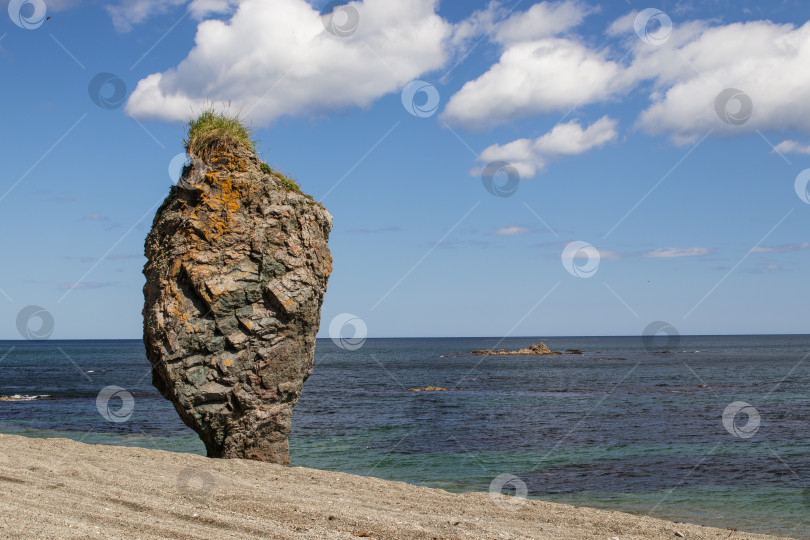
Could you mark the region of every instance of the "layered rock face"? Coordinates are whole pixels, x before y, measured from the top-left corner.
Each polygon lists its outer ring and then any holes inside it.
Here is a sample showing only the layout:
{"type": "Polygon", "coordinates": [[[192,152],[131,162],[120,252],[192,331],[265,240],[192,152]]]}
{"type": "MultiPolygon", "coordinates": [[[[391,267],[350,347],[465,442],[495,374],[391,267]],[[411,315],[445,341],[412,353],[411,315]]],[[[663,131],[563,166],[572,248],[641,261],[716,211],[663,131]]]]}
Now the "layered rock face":
{"type": "Polygon", "coordinates": [[[158,211],[146,242],[144,340],[152,369],[154,386],[173,404],[184,422],[201,436],[210,457],[244,458],[289,464],[288,442],[292,410],[301,393],[304,382],[311,372],[321,306],[332,264],[327,242],[333,218],[321,205],[299,192],[292,182],[272,171],[247,149],[216,150],[204,161],[195,158],[158,211]]]}

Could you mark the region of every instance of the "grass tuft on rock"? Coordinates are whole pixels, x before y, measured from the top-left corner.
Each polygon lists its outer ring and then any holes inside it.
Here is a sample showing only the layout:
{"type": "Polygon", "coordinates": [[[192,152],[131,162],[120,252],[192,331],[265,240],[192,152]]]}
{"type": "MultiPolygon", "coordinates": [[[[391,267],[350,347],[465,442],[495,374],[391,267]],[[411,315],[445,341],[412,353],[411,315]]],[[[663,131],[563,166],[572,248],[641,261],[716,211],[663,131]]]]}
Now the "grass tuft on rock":
{"type": "Polygon", "coordinates": [[[293,191],[301,193],[301,190],[299,186],[296,182],[285,175],[273,169],[265,163],[261,163],[261,169],[264,173],[272,175],[279,181],[281,187],[287,191],[293,191]]]}
{"type": "Polygon", "coordinates": [[[205,161],[211,158],[216,150],[234,151],[240,147],[256,153],[256,143],[252,140],[250,131],[241,121],[238,114],[233,115],[226,112],[219,112],[212,107],[205,110],[196,118],[189,121],[187,128],[187,135],[184,141],[187,154],[197,157],[205,161]]]}

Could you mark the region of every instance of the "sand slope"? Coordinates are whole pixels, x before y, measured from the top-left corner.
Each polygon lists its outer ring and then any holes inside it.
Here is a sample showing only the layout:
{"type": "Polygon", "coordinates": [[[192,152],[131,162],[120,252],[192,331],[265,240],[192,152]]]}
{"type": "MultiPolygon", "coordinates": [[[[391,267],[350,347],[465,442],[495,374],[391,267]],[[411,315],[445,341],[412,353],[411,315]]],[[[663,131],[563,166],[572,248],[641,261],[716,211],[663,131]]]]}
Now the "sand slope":
{"type": "Polygon", "coordinates": [[[534,501],[523,501],[512,508],[508,497],[496,504],[487,493],[450,494],[444,491],[365,477],[239,460],[213,460],[200,456],[152,450],[83,444],[64,439],[34,439],[0,434],[0,538],[305,538],[352,539],[360,537],[383,539],[432,538],[494,538],[591,539],[678,538],[676,530],[689,539],[761,539],[773,537],[673,523],[616,512],[602,511],[534,501]]]}

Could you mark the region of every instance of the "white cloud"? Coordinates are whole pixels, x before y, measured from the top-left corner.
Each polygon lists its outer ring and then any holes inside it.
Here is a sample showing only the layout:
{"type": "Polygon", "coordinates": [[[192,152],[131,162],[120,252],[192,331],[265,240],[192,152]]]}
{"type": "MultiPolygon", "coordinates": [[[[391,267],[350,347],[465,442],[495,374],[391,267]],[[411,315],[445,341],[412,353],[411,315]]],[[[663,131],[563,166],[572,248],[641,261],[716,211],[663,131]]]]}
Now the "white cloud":
{"type": "Polygon", "coordinates": [[[492,235],[503,236],[516,236],[530,234],[534,231],[528,228],[512,225],[509,226],[500,228],[493,231],[492,235]]]}
{"type": "Polygon", "coordinates": [[[485,9],[475,11],[471,15],[454,26],[452,40],[455,45],[461,46],[473,39],[484,36],[491,32],[500,18],[504,16],[505,12],[503,7],[497,1],[491,1],[485,9]]]}
{"type": "MultiPolygon", "coordinates": [[[[548,4],[539,4],[496,27],[491,40],[503,47],[499,60],[477,79],[467,82],[449,101],[443,114],[446,121],[472,129],[480,129],[519,119],[605,101],[624,99],[631,91],[648,87],[649,103],[639,115],[636,127],[648,134],[669,136],[676,144],[692,142],[712,130],[715,135],[736,135],[762,130],[795,130],[810,134],[810,46],[810,21],[800,27],[766,21],[714,25],[706,21],[676,22],[670,37],[664,44],[653,46],[637,38],[632,27],[636,12],[629,13],[614,21],[605,31],[608,36],[626,36],[613,51],[591,45],[583,37],[559,34],[577,25],[589,13],[577,3],[565,3],[569,18],[554,35],[545,35],[550,29],[532,24],[534,12],[549,11],[548,4]],[[739,89],[737,96],[718,100],[725,89],[739,89]],[[749,99],[752,106],[749,117],[745,102],[749,99]],[[506,25],[514,31],[501,31],[506,25]]],[[[789,151],[810,152],[810,147],[795,145],[789,151]]]]}
{"type": "Polygon", "coordinates": [[[474,129],[478,129],[541,113],[561,110],[606,99],[618,89],[620,65],[605,59],[605,53],[591,50],[574,39],[564,38],[548,38],[509,45],[501,56],[499,62],[478,78],[465,84],[462,89],[450,98],[443,114],[446,121],[474,129]]]}
{"type": "Polygon", "coordinates": [[[120,2],[105,6],[105,10],[110,14],[114,25],[117,31],[122,32],[127,32],[132,30],[134,26],[145,21],[149,17],[165,13],[173,9],[178,6],[186,4],[186,0],[122,0],[120,2]]]}
{"type": "Polygon", "coordinates": [[[630,33],[634,30],[634,22],[638,12],[634,10],[616,19],[607,29],[605,33],[609,36],[617,36],[630,33]]]}
{"type": "Polygon", "coordinates": [[[555,2],[543,2],[535,4],[526,11],[513,13],[499,1],[492,0],[485,9],[475,11],[467,18],[454,25],[452,42],[467,52],[464,44],[475,38],[488,36],[490,41],[503,44],[533,39],[537,39],[559,35],[580,24],[586,15],[594,10],[576,0],[563,0],[555,2]]]}
{"type": "Polygon", "coordinates": [[[425,73],[440,67],[447,61],[446,41],[452,32],[451,25],[435,14],[437,0],[366,0],[352,4],[359,12],[360,22],[356,33],[349,37],[336,37],[325,30],[319,12],[304,0],[243,0],[230,21],[206,20],[199,25],[193,49],[176,68],[150,75],[138,83],[127,104],[127,111],[131,116],[178,121],[184,121],[207,100],[221,106],[229,102],[242,109],[244,117],[260,125],[267,124],[284,115],[316,115],[328,110],[350,107],[366,107],[385,94],[398,91],[407,83],[425,73]]]}
{"type": "Polygon", "coordinates": [[[639,117],[638,126],[649,134],[669,134],[676,143],[692,142],[712,129],[717,133],[730,135],[770,129],[794,129],[810,134],[810,72],[805,68],[810,62],[810,22],[797,29],[791,24],[778,24],[768,21],[756,21],[713,27],[701,27],[695,23],[674,31],[672,42],[641,55],[633,63],[636,78],[653,77],[658,90],[651,95],[652,103],[639,117]],[[737,125],[723,122],[719,115],[744,113],[741,100],[731,99],[724,108],[722,102],[717,113],[715,99],[726,88],[738,89],[751,99],[752,109],[748,120],[737,125]],[[681,44],[676,36],[679,32],[687,35],[681,44]]]}
{"type": "Polygon", "coordinates": [[[758,246],[750,250],[751,253],[787,253],[806,250],[810,249],[810,243],[807,242],[799,244],[794,243],[792,244],[785,244],[777,246],[758,246]]]}
{"type": "Polygon", "coordinates": [[[193,0],[191,3],[189,8],[195,18],[200,19],[208,15],[213,14],[229,13],[237,6],[241,0],[193,0]]]}
{"type": "Polygon", "coordinates": [[[803,145],[795,141],[791,140],[785,140],[776,145],[774,149],[775,152],[786,154],[791,153],[806,154],[810,155],[810,145],[803,145]]]}
{"type": "MultiPolygon", "coordinates": [[[[514,166],[522,178],[530,178],[543,171],[549,162],[558,157],[581,154],[593,148],[602,146],[618,137],[616,120],[604,116],[583,130],[577,121],[557,125],[549,132],[536,139],[519,139],[503,145],[496,144],[487,148],[479,155],[478,160],[487,163],[494,161],[504,161],[514,166]]],[[[481,170],[473,170],[471,174],[475,175],[480,174],[481,170]]]]}
{"type": "MultiPolygon", "coordinates": [[[[454,26],[437,15],[438,0],[355,0],[361,21],[354,36],[339,39],[324,30],[318,10],[305,0],[121,0],[108,7],[118,28],[125,29],[183,4],[198,18],[235,11],[229,21],[207,20],[199,25],[194,48],[177,67],[141,79],[127,105],[129,115],[181,122],[208,101],[244,109],[245,117],[261,127],[282,116],[315,116],[331,110],[369,106],[380,97],[401,90],[405,84],[443,66],[472,39],[484,36],[499,49],[499,60],[448,98],[442,116],[449,123],[477,130],[550,112],[563,113],[584,105],[624,100],[635,90],[647,92],[647,104],[642,96],[636,127],[647,134],[669,136],[677,145],[695,140],[712,130],[715,135],[732,135],[760,130],[794,130],[810,134],[810,47],[810,21],[802,26],[761,21],[720,25],[704,21],[676,21],[669,41],[656,47],[640,41],[633,32],[634,11],[615,20],[604,33],[626,39],[608,40],[610,48],[593,44],[596,38],[576,36],[573,32],[595,8],[575,0],[536,3],[525,11],[510,14],[504,5],[495,1],[454,26]],[[714,102],[723,89],[736,88],[753,103],[750,118],[736,126],[720,120],[714,102]]],[[[530,157],[513,163],[525,177],[543,169],[553,152],[532,151],[530,157]]],[[[487,148],[490,153],[524,154],[534,143],[521,138],[506,145],[487,148]]],[[[778,151],[810,154],[810,147],[786,140],[777,147],[778,151]]],[[[729,98],[725,111],[733,115],[741,101],[729,98]]]]}
{"type": "MultiPolygon", "coordinates": [[[[143,23],[149,18],[166,13],[180,6],[188,4],[188,10],[194,18],[199,19],[212,14],[226,13],[231,11],[243,0],[183,0],[120,0],[119,2],[106,5],[104,8],[110,15],[117,32],[129,32],[137,25],[143,23]]],[[[68,7],[73,7],[79,0],[59,0],[59,4],[68,7]]],[[[53,0],[48,0],[48,9],[51,9],[53,0]]]]}
{"type": "Polygon", "coordinates": [[[708,248],[692,247],[694,248],[679,248],[671,247],[669,248],[660,248],[645,252],[641,255],[644,257],[651,258],[673,258],[684,257],[703,256],[711,254],[712,250],[708,248]]]}
{"type": "Polygon", "coordinates": [[[491,40],[503,44],[535,40],[559,35],[580,24],[586,15],[593,10],[577,1],[560,1],[558,2],[542,2],[534,5],[526,11],[512,14],[496,27],[491,40]]]}

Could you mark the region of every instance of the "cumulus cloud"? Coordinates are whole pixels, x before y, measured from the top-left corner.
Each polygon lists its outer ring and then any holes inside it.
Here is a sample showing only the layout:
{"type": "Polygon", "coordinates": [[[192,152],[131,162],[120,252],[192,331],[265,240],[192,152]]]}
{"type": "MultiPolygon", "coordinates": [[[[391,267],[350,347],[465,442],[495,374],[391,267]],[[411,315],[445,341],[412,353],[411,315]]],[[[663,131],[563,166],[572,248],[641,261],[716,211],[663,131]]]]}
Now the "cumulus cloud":
{"type": "Polygon", "coordinates": [[[496,27],[492,37],[493,41],[504,44],[534,40],[559,35],[580,24],[583,20],[593,9],[577,1],[561,1],[557,2],[545,2],[537,3],[527,10],[523,12],[514,13],[496,27]]]}
{"type": "MultiPolygon", "coordinates": [[[[476,39],[483,38],[497,49],[498,58],[483,74],[467,82],[447,100],[441,117],[448,123],[476,130],[548,113],[567,113],[580,106],[623,101],[632,95],[639,112],[634,127],[647,134],[669,136],[677,145],[694,141],[712,130],[715,135],[732,135],[761,130],[792,130],[810,134],[810,47],[810,21],[802,26],[759,21],[721,25],[711,21],[675,21],[671,37],[657,47],[639,40],[633,30],[636,11],[625,14],[604,28],[604,34],[576,35],[586,17],[597,9],[577,0],[537,3],[521,12],[510,13],[507,5],[495,1],[454,25],[437,15],[438,0],[354,0],[361,21],[354,35],[340,39],[324,30],[319,11],[305,0],[119,0],[108,7],[118,28],[126,29],[153,16],[185,5],[194,18],[226,13],[230,20],[207,20],[199,24],[194,47],[178,66],[142,79],[127,102],[127,112],[134,117],[182,122],[209,101],[221,107],[230,102],[259,127],[285,116],[315,116],[334,110],[370,106],[383,95],[400,91],[407,83],[445,66],[476,39]]],[[[556,154],[532,151],[525,159],[509,159],[526,176],[533,176],[556,154]]],[[[523,155],[536,141],[520,140],[486,149],[491,154],[523,155]]],[[[810,154],[810,147],[786,140],[776,150],[810,154]]]]}
{"type": "MultiPolygon", "coordinates": [[[[501,47],[500,58],[483,75],[465,84],[449,101],[442,117],[448,122],[472,129],[481,129],[523,118],[611,100],[620,100],[635,90],[646,90],[648,102],[639,113],[636,127],[647,134],[668,136],[677,144],[693,142],[713,129],[715,135],[733,135],[761,130],[796,130],[810,134],[810,71],[803,68],[810,63],[810,21],[801,26],[762,21],[714,25],[706,21],[676,22],[669,40],[655,47],[637,38],[632,27],[637,12],[631,12],[614,21],[604,32],[610,37],[626,37],[610,47],[591,44],[590,40],[566,32],[576,27],[588,13],[587,8],[573,2],[557,4],[557,13],[567,13],[557,32],[539,24],[535,14],[552,12],[548,3],[537,4],[528,11],[514,15],[495,29],[490,39],[501,47]]],[[[810,148],[793,145],[791,150],[801,152],[810,148]]]]}
{"type": "Polygon", "coordinates": [[[642,253],[642,257],[653,258],[675,258],[684,257],[703,256],[711,254],[712,250],[708,248],[692,247],[694,248],[681,248],[672,247],[668,248],[660,248],[642,253]]]}
{"type": "Polygon", "coordinates": [[[792,140],[786,140],[781,142],[774,147],[774,151],[780,153],[786,154],[791,153],[803,154],[810,155],[810,145],[804,145],[792,140]]]}
{"type": "Polygon", "coordinates": [[[473,39],[485,36],[491,41],[503,44],[558,35],[580,24],[586,15],[595,10],[578,1],[568,0],[553,2],[543,2],[535,4],[527,10],[513,13],[511,9],[496,1],[491,1],[484,9],[473,12],[470,16],[454,25],[452,41],[456,46],[461,46],[473,39]]]}
{"type": "Polygon", "coordinates": [[[687,26],[680,32],[687,38],[680,43],[676,40],[637,58],[634,68],[636,77],[653,77],[658,88],[651,96],[652,103],[639,117],[638,126],[649,134],[669,134],[676,143],[693,141],[711,129],[724,134],[748,133],[758,129],[793,129],[810,133],[810,71],[804,68],[810,63],[810,22],[798,28],[790,24],[778,24],[768,21],[755,21],[714,27],[687,26]],[[724,99],[721,93],[728,88],[740,90],[734,98],[730,92],[724,99]],[[669,68],[664,65],[666,57],[673,60],[669,68]]]}
{"type": "Polygon", "coordinates": [[[609,36],[618,36],[628,34],[634,30],[634,25],[635,19],[638,14],[638,11],[634,10],[616,19],[606,30],[605,33],[609,36]]]}
{"type": "MultiPolygon", "coordinates": [[[[487,163],[495,161],[504,161],[514,166],[522,178],[530,178],[543,171],[548,163],[559,157],[581,154],[593,148],[600,147],[607,143],[617,139],[617,121],[606,116],[596,121],[585,129],[576,121],[557,125],[549,132],[536,139],[519,139],[503,145],[496,144],[487,148],[479,155],[478,160],[487,163]]],[[[480,169],[475,169],[470,173],[474,175],[480,174],[480,169]]]]}
{"type": "Polygon", "coordinates": [[[605,59],[605,52],[593,51],[573,38],[549,38],[510,44],[495,65],[477,79],[467,82],[448,102],[442,117],[450,123],[473,129],[479,129],[514,120],[518,118],[565,109],[606,99],[618,90],[620,67],[617,63],[605,59]]]}
{"type": "Polygon", "coordinates": [[[410,81],[443,65],[448,58],[446,42],[453,28],[435,13],[436,0],[367,0],[352,3],[359,12],[360,22],[356,32],[350,37],[338,37],[326,31],[319,12],[304,0],[242,0],[230,21],[206,20],[198,26],[194,48],[176,68],[150,75],[138,83],[127,104],[127,113],[136,117],[183,121],[208,100],[222,107],[228,102],[243,109],[243,114],[259,125],[265,125],[284,115],[316,115],[325,111],[349,107],[367,107],[383,95],[400,90],[410,81]]]}

